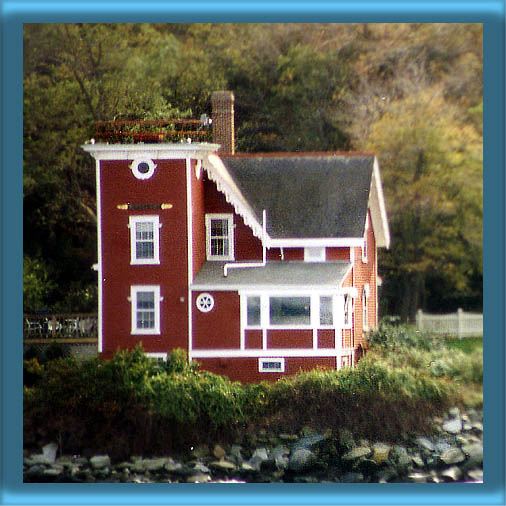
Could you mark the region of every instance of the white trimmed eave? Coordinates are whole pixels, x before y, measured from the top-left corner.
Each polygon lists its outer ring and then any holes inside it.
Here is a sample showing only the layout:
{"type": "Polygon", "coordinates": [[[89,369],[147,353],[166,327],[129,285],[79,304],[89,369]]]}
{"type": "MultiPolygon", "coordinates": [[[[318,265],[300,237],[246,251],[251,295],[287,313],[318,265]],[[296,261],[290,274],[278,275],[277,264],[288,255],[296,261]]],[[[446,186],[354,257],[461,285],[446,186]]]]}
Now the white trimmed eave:
{"type": "MultiPolygon", "coordinates": [[[[255,236],[261,240],[264,238],[262,224],[258,221],[253,210],[239,189],[220,158],[214,154],[210,154],[202,164],[209,177],[216,185],[218,190],[224,195],[227,202],[233,206],[236,213],[242,217],[245,223],[252,231],[255,236]]],[[[268,243],[264,246],[269,247],[270,238],[267,236],[264,240],[268,243]]]]}
{"type": "Polygon", "coordinates": [[[267,246],[270,248],[274,247],[277,248],[311,247],[361,247],[364,241],[363,238],[336,238],[331,237],[327,238],[291,238],[269,239],[267,246]]]}
{"type": "Polygon", "coordinates": [[[219,148],[219,144],[203,143],[167,143],[145,144],[141,143],[133,144],[115,144],[89,143],[81,146],[82,149],[87,152],[97,160],[132,160],[144,156],[154,159],[184,159],[188,158],[203,159],[216,152],[219,148]]]}
{"type": "Polygon", "coordinates": [[[382,187],[378,160],[375,156],[371,184],[369,206],[371,213],[372,224],[376,240],[377,247],[382,247],[389,248],[390,244],[390,235],[384,197],[382,187]]]}

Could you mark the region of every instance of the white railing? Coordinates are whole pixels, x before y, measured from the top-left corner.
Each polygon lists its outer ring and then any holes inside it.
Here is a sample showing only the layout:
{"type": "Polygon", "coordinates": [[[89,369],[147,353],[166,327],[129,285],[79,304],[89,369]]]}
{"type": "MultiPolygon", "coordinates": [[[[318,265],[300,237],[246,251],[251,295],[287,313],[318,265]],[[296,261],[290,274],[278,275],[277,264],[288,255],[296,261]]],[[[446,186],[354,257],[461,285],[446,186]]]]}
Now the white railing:
{"type": "Polygon", "coordinates": [[[483,314],[464,312],[461,308],[455,313],[443,315],[428,314],[419,309],[416,316],[416,326],[419,330],[423,330],[437,334],[454,335],[460,338],[465,337],[483,335],[483,314]]]}

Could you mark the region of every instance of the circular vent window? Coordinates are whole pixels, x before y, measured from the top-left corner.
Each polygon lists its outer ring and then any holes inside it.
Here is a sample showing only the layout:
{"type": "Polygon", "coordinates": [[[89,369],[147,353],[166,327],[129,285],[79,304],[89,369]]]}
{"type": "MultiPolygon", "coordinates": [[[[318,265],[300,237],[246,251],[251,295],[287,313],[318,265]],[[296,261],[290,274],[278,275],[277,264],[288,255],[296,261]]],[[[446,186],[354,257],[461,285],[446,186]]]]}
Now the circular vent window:
{"type": "Polygon", "coordinates": [[[135,177],[139,179],[149,179],[154,173],[156,166],[153,161],[154,160],[139,157],[139,158],[134,159],[130,167],[135,177]]]}
{"type": "Polygon", "coordinates": [[[214,299],[212,295],[208,293],[202,293],[197,297],[196,301],[196,305],[198,309],[202,312],[208,312],[212,310],[214,306],[214,299]]]}

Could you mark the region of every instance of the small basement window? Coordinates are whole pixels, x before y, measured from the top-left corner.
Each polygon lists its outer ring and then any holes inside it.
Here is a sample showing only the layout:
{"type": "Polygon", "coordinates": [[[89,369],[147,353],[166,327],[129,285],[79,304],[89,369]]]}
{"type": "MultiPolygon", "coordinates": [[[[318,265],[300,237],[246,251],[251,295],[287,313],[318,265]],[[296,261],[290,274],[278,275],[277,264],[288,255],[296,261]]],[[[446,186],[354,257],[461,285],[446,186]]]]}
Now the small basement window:
{"type": "Polygon", "coordinates": [[[285,366],[284,358],[259,358],[259,372],[284,372],[285,366]]]}

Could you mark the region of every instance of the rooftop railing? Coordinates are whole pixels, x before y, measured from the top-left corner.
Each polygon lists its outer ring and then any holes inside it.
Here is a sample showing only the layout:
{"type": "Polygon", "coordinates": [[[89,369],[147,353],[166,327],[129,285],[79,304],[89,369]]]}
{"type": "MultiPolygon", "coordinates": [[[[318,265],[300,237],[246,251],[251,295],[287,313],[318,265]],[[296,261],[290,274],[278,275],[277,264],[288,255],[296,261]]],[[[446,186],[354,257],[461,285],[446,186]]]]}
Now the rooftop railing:
{"type": "Polygon", "coordinates": [[[95,123],[95,141],[99,142],[115,144],[120,143],[150,143],[173,142],[210,142],[212,139],[212,132],[210,127],[212,120],[203,114],[200,120],[188,119],[181,119],[158,121],[160,120],[149,120],[143,121],[139,120],[119,121],[101,121],[95,123]]]}

